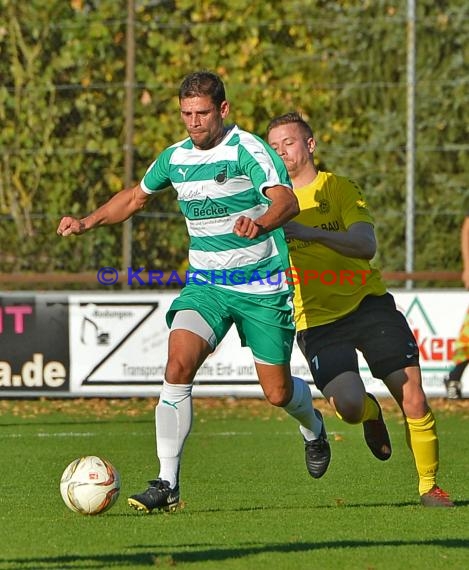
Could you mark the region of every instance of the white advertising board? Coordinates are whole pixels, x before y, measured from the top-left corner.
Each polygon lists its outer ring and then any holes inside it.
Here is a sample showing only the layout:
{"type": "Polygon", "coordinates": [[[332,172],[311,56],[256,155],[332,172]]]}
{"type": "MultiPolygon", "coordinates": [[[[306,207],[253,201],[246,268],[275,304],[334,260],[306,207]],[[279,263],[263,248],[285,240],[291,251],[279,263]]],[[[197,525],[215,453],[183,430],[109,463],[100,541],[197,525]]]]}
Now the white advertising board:
{"type": "MultiPolygon", "coordinates": [[[[79,396],[155,396],[159,394],[166,361],[168,331],[165,320],[165,313],[177,293],[137,293],[113,294],[70,294],[69,299],[70,358],[70,393],[79,396]]],[[[460,328],[466,307],[469,303],[469,292],[456,290],[434,291],[393,291],[397,305],[407,318],[419,344],[424,387],[428,396],[444,396],[443,378],[450,367],[454,342],[460,328]]],[[[219,347],[206,361],[195,377],[194,396],[261,396],[250,350],[241,346],[234,326],[219,347]]],[[[312,383],[312,378],[303,356],[295,344],[291,363],[292,373],[310,382],[313,395],[320,395],[312,383]]],[[[367,387],[378,395],[389,395],[382,381],[372,378],[365,361],[359,353],[360,368],[367,387]]]]}

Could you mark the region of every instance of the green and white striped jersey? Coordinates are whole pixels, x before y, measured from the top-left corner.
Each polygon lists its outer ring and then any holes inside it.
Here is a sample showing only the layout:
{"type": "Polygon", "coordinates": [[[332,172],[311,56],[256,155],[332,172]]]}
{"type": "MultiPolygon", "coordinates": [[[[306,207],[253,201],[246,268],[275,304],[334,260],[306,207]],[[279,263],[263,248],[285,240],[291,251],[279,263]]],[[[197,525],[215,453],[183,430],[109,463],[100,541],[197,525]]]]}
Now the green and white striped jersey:
{"type": "Polygon", "coordinates": [[[142,189],[149,194],[171,186],[176,190],[180,208],[185,218],[190,239],[188,279],[199,284],[204,281],[240,292],[263,294],[292,290],[286,280],[284,272],[288,265],[288,250],[283,230],[279,228],[252,240],[233,234],[234,223],[241,214],[256,219],[266,212],[270,202],[263,192],[268,188],[279,184],[291,187],[289,176],[281,158],[259,137],[233,126],[220,143],[212,149],[202,150],[195,148],[189,137],[165,149],[150,166],[141,182],[142,189]]]}

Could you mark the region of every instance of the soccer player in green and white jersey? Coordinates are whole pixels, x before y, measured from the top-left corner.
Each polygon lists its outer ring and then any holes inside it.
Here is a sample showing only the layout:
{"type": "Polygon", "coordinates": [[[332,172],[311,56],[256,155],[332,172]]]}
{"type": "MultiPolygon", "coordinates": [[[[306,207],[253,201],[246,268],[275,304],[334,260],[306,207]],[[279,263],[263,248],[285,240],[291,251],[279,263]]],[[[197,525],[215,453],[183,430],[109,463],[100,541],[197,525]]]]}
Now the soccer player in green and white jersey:
{"type": "Polygon", "coordinates": [[[158,191],[171,186],[175,189],[180,208],[185,217],[190,238],[189,259],[190,269],[188,282],[167,313],[167,322],[170,330],[165,378],[156,411],[156,444],[160,467],[158,476],[145,491],[129,498],[129,506],[148,513],[155,509],[174,510],[180,501],[179,470],[183,447],[191,428],[193,379],[206,358],[222,340],[234,323],[242,343],[252,351],[260,384],[269,403],[284,409],[299,422],[305,445],[306,468],[313,478],[319,478],[326,472],[330,459],[330,449],[321,413],[313,408],[310,389],[303,380],[291,377],[289,364],[294,336],[290,287],[284,274],[288,264],[288,252],[282,226],[299,212],[284,163],[271,148],[259,138],[234,126],[224,126],[229,109],[223,82],[217,75],[203,70],[186,76],[179,90],[180,113],[189,137],[165,149],[151,165],[139,185],[121,191],[92,213],[81,219],[66,216],[62,219],[57,230],[58,235],[81,234],[95,227],[121,222],[143,208],[158,191]]]}

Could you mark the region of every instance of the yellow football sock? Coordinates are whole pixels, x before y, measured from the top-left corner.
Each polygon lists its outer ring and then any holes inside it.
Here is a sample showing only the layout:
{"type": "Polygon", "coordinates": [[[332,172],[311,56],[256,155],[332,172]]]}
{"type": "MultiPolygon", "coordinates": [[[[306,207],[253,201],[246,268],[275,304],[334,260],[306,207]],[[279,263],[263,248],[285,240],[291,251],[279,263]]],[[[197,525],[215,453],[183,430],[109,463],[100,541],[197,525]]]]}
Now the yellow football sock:
{"type": "Polygon", "coordinates": [[[379,408],[375,401],[367,395],[365,401],[365,406],[364,413],[362,418],[362,422],[369,420],[377,420],[379,415],[379,408]]]}
{"type": "MultiPolygon", "coordinates": [[[[365,406],[363,416],[359,423],[369,420],[374,420],[378,419],[379,413],[379,409],[375,401],[366,394],[365,402],[365,406]]],[[[340,413],[336,411],[336,415],[340,420],[344,420],[340,413]]]]}
{"type": "Polygon", "coordinates": [[[419,493],[421,495],[429,491],[436,483],[436,476],[439,464],[439,445],[435,419],[431,410],[424,417],[417,419],[406,418],[407,426],[407,442],[413,454],[419,478],[419,493]]]}

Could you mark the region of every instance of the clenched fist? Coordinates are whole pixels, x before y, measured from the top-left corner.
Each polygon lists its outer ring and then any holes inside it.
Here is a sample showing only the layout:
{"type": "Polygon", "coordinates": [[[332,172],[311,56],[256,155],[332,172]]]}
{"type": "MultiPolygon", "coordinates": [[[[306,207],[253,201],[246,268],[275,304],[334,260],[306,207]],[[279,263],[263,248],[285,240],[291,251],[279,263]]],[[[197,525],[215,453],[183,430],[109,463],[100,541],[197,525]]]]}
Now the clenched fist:
{"type": "Polygon", "coordinates": [[[57,235],[65,237],[72,235],[79,235],[85,233],[86,230],[84,222],[76,218],[68,216],[64,216],[61,220],[57,229],[57,235]]]}
{"type": "Polygon", "coordinates": [[[262,232],[262,227],[249,217],[244,216],[240,216],[236,221],[233,230],[234,233],[240,237],[246,237],[249,239],[253,239],[259,236],[262,232]]]}

